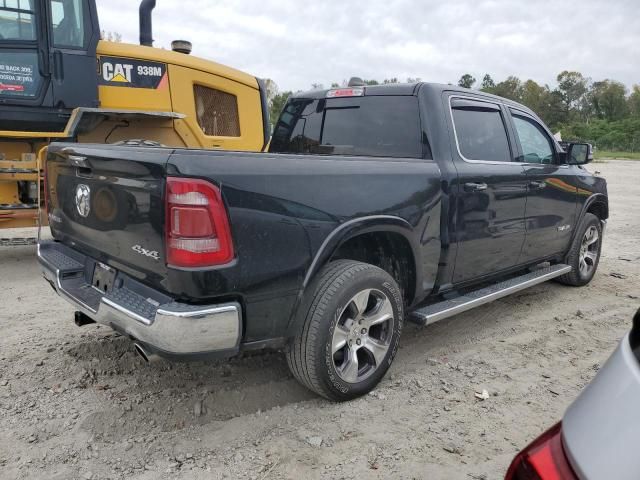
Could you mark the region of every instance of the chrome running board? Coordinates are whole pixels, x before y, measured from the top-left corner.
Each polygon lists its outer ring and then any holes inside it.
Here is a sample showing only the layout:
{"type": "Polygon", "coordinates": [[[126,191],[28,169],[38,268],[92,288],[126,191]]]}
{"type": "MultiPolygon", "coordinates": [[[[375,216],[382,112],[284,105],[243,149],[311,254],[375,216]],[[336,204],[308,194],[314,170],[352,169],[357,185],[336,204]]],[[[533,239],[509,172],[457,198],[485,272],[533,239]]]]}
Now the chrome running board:
{"type": "Polygon", "coordinates": [[[411,320],[423,325],[428,325],[506,296],[570,272],[573,267],[563,264],[559,264],[541,268],[526,274],[467,293],[458,297],[423,307],[410,313],[411,320]]]}

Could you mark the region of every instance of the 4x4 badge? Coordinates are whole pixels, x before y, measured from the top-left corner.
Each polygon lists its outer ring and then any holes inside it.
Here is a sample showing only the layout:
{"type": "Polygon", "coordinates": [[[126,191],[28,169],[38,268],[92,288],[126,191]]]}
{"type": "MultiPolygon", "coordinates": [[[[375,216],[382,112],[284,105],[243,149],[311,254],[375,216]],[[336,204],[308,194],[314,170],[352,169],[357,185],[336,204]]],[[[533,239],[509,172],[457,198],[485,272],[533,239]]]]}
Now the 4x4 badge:
{"type": "Polygon", "coordinates": [[[154,259],[155,260],[159,260],[160,256],[158,252],[156,251],[151,251],[146,249],[139,245],[134,245],[131,249],[138,253],[154,259]]]}

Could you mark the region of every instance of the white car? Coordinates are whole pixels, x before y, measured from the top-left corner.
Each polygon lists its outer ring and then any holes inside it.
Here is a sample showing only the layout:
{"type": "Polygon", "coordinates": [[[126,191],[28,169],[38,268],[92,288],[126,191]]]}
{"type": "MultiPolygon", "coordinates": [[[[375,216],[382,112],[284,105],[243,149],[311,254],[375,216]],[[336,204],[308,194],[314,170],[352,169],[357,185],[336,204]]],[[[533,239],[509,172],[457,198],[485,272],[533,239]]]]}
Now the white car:
{"type": "Polygon", "coordinates": [[[592,381],[567,410],[562,420],[540,436],[514,458],[504,480],[640,480],[640,455],[637,448],[640,415],[640,308],[634,316],[632,329],[621,341],[617,349],[592,381]]]}

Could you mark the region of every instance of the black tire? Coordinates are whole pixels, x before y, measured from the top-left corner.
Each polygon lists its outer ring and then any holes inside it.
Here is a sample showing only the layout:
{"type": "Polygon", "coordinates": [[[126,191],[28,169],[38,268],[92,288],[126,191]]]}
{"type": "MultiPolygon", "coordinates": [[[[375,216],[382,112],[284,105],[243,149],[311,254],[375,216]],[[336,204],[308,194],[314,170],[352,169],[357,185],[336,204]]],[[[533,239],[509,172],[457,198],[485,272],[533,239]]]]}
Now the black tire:
{"type": "Polygon", "coordinates": [[[301,306],[303,318],[298,331],[287,351],[288,365],[295,378],[306,387],[329,400],[344,401],[358,397],[371,391],[383,377],[394,359],[402,329],[403,317],[403,302],[400,290],[395,280],[385,271],[375,266],[357,261],[341,260],[331,263],[322,270],[315,281],[309,288],[310,293],[301,306]],[[345,381],[342,377],[345,373],[336,366],[336,359],[342,355],[344,366],[353,358],[346,351],[355,354],[356,382],[345,381]],[[348,329],[349,336],[356,335],[353,346],[345,337],[343,350],[336,352],[332,351],[335,345],[331,340],[346,334],[348,329]],[[368,295],[365,308],[359,314],[355,298],[366,298],[361,295],[368,295]],[[360,356],[363,358],[362,367],[358,369],[360,356]],[[376,348],[369,350],[372,339],[376,348]],[[388,350],[378,350],[381,345],[388,350]],[[387,320],[379,320],[393,315],[387,320]]]}
{"type": "Polygon", "coordinates": [[[602,225],[600,219],[596,216],[590,213],[586,213],[583,218],[578,229],[566,258],[566,263],[572,267],[572,271],[557,278],[557,281],[566,285],[575,286],[583,286],[589,283],[595,274],[599,263],[602,245],[602,225]],[[593,247],[594,260],[589,260],[589,270],[581,270],[581,254],[586,233],[593,227],[597,233],[597,245],[593,247]]]}

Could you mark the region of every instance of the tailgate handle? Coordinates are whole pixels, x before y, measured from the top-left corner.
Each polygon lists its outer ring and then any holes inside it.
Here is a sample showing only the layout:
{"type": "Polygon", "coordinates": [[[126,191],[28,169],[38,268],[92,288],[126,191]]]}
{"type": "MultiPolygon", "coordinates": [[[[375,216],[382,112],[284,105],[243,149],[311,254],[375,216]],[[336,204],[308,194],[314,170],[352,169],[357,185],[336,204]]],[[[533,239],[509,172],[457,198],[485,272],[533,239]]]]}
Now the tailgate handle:
{"type": "Polygon", "coordinates": [[[478,183],[470,182],[464,184],[464,190],[467,192],[472,192],[483,191],[487,189],[488,185],[485,183],[478,183]]]}
{"type": "Polygon", "coordinates": [[[86,168],[90,168],[89,167],[87,163],[87,157],[82,156],[78,155],[69,155],[68,158],[70,164],[76,167],[86,168]]]}
{"type": "Polygon", "coordinates": [[[79,167],[89,168],[87,161],[87,157],[85,156],[76,154],[72,148],[65,148],[61,151],[67,158],[70,164],[74,166],[79,167]]]}

